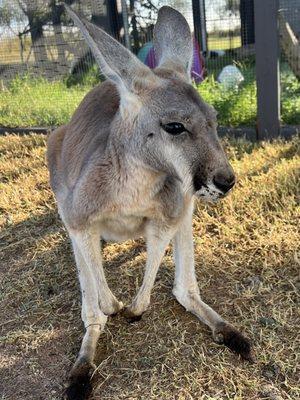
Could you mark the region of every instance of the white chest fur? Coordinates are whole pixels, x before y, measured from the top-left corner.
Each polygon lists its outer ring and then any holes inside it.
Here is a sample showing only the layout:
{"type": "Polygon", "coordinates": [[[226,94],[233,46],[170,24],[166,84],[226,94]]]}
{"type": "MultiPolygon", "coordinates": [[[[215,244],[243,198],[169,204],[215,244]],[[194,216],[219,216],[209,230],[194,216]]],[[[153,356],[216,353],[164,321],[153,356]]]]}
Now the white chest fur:
{"type": "Polygon", "coordinates": [[[101,221],[100,226],[101,232],[101,236],[104,240],[109,241],[117,241],[117,242],[126,240],[133,239],[143,236],[145,228],[146,222],[146,218],[133,216],[123,216],[125,217],[112,218],[101,221]]]}

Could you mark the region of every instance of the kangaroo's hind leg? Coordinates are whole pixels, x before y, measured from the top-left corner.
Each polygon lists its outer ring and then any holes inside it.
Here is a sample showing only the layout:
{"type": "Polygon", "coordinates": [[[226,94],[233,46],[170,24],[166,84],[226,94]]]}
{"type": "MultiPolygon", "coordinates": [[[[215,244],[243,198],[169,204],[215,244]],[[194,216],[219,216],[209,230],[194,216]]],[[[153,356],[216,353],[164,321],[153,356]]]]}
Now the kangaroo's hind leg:
{"type": "Polygon", "coordinates": [[[174,254],[176,268],[175,271],[175,279],[173,293],[177,299],[186,309],[194,314],[203,322],[211,328],[214,337],[217,342],[223,343],[232,350],[238,353],[245,359],[252,360],[251,348],[250,343],[242,334],[226,321],[216,312],[204,302],[202,301],[196,277],[194,263],[194,252],[192,228],[192,219],[193,205],[191,202],[190,207],[177,232],[174,239],[174,254]]]}

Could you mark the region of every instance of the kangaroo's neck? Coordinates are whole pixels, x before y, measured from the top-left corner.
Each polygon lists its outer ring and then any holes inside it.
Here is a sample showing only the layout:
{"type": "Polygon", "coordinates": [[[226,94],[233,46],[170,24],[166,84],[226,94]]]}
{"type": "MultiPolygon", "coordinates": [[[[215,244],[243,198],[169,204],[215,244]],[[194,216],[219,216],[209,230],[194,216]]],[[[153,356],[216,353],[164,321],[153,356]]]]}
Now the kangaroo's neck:
{"type": "Polygon", "coordinates": [[[109,142],[108,151],[108,155],[110,162],[110,172],[111,180],[110,184],[111,188],[111,195],[114,199],[114,202],[122,203],[128,207],[141,206],[146,203],[157,194],[163,185],[164,179],[164,174],[154,171],[145,165],[130,153],[122,141],[117,140],[113,140],[109,142]]]}

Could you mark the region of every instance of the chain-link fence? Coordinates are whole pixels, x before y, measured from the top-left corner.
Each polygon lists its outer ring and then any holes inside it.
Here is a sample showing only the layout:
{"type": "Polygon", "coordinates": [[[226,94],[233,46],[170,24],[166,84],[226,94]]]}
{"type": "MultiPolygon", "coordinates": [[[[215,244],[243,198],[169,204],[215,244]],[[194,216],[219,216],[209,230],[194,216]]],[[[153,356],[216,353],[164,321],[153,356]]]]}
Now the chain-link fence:
{"type": "Polygon", "coordinates": [[[281,101],[282,115],[284,115],[284,122],[300,125],[300,41],[300,0],[280,0],[279,21],[281,56],[280,70],[281,86],[281,101]]]}
{"type": "MultiPolygon", "coordinates": [[[[194,59],[192,76],[204,98],[215,106],[219,112],[220,123],[225,126],[256,125],[255,31],[254,0],[109,0],[67,0],[66,2],[83,14],[91,21],[104,29],[129,48],[144,62],[151,67],[156,66],[153,60],[152,37],[153,29],[159,8],[164,5],[170,5],[182,12],[190,25],[194,40],[194,59]]],[[[0,0],[0,106],[1,95],[11,93],[11,87],[16,91],[21,89],[22,84],[27,85],[25,95],[38,97],[36,91],[30,92],[30,85],[37,86],[35,78],[43,78],[40,96],[48,96],[50,104],[63,111],[60,117],[46,113],[45,107],[41,110],[48,115],[49,119],[38,116],[39,106],[35,111],[36,118],[29,119],[15,118],[14,125],[45,124],[57,125],[66,122],[75,107],[89,88],[101,79],[97,66],[79,31],[65,14],[64,8],[58,0],[0,0]]],[[[300,124],[299,81],[300,57],[299,43],[300,25],[300,0],[279,0],[280,5],[279,18],[280,35],[282,48],[281,55],[282,118],[284,124],[300,124]]],[[[11,125],[10,119],[0,112],[0,125],[11,125]]]]}
{"type": "MultiPolygon", "coordinates": [[[[110,1],[96,0],[66,1],[95,23],[103,28],[119,40],[125,44],[126,40],[124,28],[128,23],[129,44],[132,51],[138,54],[145,44],[151,42],[153,29],[157,16],[158,9],[164,5],[169,5],[178,9],[186,18],[189,23],[204,61],[208,63],[206,70],[207,74],[217,71],[225,65],[238,59],[254,54],[254,47],[253,3],[245,1],[242,8],[239,1],[226,0],[210,1],[175,0],[137,1],[131,0],[123,2],[114,0],[110,1]],[[124,26],[124,3],[127,10],[127,20],[124,26]],[[195,6],[196,2],[199,7],[199,13],[195,6]]],[[[28,70],[32,73],[45,76],[50,79],[65,75],[74,69],[74,64],[78,63],[88,52],[80,34],[65,15],[63,6],[54,0],[47,1],[37,0],[0,0],[1,14],[0,21],[0,73],[1,79],[9,79],[17,74],[28,70]]],[[[92,62],[88,57],[77,66],[77,73],[85,73],[92,62]]]]}

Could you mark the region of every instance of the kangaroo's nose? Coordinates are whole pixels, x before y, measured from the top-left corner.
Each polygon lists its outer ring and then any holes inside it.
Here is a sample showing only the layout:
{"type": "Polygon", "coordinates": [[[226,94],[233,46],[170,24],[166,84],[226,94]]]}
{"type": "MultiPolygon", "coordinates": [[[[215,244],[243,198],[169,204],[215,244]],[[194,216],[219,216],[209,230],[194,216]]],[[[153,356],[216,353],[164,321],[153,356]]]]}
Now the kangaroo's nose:
{"type": "Polygon", "coordinates": [[[228,173],[222,172],[224,171],[220,171],[216,173],[213,179],[213,182],[217,188],[223,192],[224,194],[226,193],[234,186],[235,182],[235,177],[233,173],[232,172],[228,173]]]}

